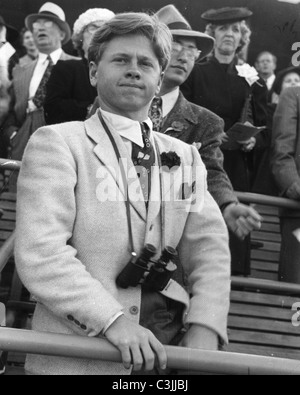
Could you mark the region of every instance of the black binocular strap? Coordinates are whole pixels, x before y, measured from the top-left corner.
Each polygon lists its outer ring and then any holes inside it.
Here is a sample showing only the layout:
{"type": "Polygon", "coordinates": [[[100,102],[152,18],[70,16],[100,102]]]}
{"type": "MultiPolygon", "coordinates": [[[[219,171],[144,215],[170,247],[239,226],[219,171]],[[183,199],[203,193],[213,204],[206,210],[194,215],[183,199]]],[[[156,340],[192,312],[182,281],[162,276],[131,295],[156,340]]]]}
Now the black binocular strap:
{"type": "Polygon", "coordinates": [[[134,246],[133,229],[132,231],[131,215],[129,197],[128,184],[125,170],[123,164],[119,149],[113,136],[111,132],[105,122],[100,111],[98,111],[98,114],[103,127],[111,141],[120,165],[123,181],[126,197],[125,195],[125,200],[127,216],[129,232],[130,241],[132,249],[132,254],[136,254],[136,252],[134,246]]]}
{"type": "MultiPolygon", "coordinates": [[[[126,188],[126,193],[125,200],[127,215],[128,224],[130,241],[132,248],[132,254],[136,256],[137,255],[134,246],[133,232],[132,227],[130,205],[129,197],[128,184],[126,174],[120,153],[119,149],[113,136],[110,130],[105,122],[103,118],[100,110],[98,110],[98,115],[104,129],[109,137],[114,149],[120,165],[123,180],[124,188],[126,188]]],[[[165,207],[163,199],[163,185],[160,173],[161,197],[161,238],[162,236],[161,244],[162,252],[166,246],[165,239],[165,207]]],[[[161,169],[162,167],[160,155],[160,151],[157,143],[154,138],[157,155],[159,168],[161,169]]]]}

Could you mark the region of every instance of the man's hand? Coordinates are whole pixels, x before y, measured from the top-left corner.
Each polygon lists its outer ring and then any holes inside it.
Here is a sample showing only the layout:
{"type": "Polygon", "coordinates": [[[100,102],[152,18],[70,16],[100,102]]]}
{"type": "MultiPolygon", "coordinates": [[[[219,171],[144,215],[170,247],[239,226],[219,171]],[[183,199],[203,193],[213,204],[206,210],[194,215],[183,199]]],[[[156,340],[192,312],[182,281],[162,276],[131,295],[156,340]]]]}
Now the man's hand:
{"type": "Polygon", "coordinates": [[[210,351],[218,351],[218,338],[217,333],[205,327],[198,325],[192,325],[191,327],[184,337],[179,346],[187,348],[207,350],[210,351]]]}
{"type": "Polygon", "coordinates": [[[256,141],[257,142],[255,137],[251,137],[248,141],[241,141],[237,142],[241,145],[241,150],[247,153],[252,151],[256,145],[256,141]]]}
{"type": "Polygon", "coordinates": [[[232,231],[236,236],[242,240],[247,236],[254,230],[260,230],[263,219],[256,210],[251,207],[238,203],[239,204],[233,203],[226,207],[223,212],[223,216],[226,223],[230,231],[232,231]]]}
{"type": "Polygon", "coordinates": [[[163,346],[150,331],[132,322],[124,316],[119,317],[107,331],[105,335],[108,340],[119,349],[122,355],[123,364],[126,369],[130,369],[132,364],[135,372],[144,369],[146,371],[150,371],[154,369],[155,361],[156,356],[158,359],[159,365],[162,370],[165,370],[167,366],[167,357],[166,352],[163,346]]]}
{"type": "Polygon", "coordinates": [[[287,190],[286,194],[288,198],[296,200],[300,200],[300,182],[296,182],[291,185],[291,187],[287,190]]]}

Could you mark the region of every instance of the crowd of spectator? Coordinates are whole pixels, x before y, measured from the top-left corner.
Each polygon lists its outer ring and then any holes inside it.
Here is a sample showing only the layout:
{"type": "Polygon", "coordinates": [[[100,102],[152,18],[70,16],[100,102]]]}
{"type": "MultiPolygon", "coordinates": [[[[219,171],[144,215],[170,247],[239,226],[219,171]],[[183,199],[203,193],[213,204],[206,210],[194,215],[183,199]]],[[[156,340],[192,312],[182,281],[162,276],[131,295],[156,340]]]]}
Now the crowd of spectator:
{"type": "MultiPolygon", "coordinates": [[[[216,173],[220,166],[229,179],[227,183],[232,191],[252,192],[274,196],[281,195],[299,200],[299,195],[281,187],[277,172],[271,164],[277,156],[278,137],[274,139],[274,114],[276,118],[276,137],[285,131],[279,131],[280,119],[289,88],[300,86],[300,68],[287,66],[285,70],[277,71],[277,56],[267,50],[258,54],[255,62],[256,74],[250,84],[246,70],[248,66],[246,57],[251,41],[251,30],[247,22],[253,14],[247,9],[238,8],[232,9],[225,8],[221,10],[210,10],[201,16],[206,23],[206,34],[214,38],[214,47],[206,53],[204,42],[201,49],[203,53],[195,59],[187,76],[179,84],[182,94],[190,102],[214,113],[223,120],[222,131],[216,141],[217,151],[205,152],[205,141],[199,151],[206,163],[209,173],[212,159],[216,155],[221,162],[213,162],[212,173],[216,173]],[[230,138],[233,129],[240,128],[242,134],[244,125],[253,131],[251,137],[239,140],[230,138]]],[[[37,14],[29,15],[20,34],[0,16],[0,48],[14,43],[18,36],[25,50],[19,58],[15,51],[6,58],[7,50],[0,52],[0,156],[21,160],[31,135],[41,126],[72,121],[83,121],[96,112],[99,106],[96,89],[90,84],[88,57],[88,50],[93,34],[107,20],[115,16],[112,11],[105,9],[90,9],[80,15],[74,26],[72,35],[63,10],[53,3],[46,3],[37,14]],[[62,48],[72,37],[75,56],[67,55],[62,48]]],[[[250,260],[251,242],[248,233],[242,237],[232,224],[232,215],[226,207],[240,204],[236,198],[226,199],[226,186],[216,197],[230,231],[230,240],[233,274],[250,274],[250,260]]],[[[289,160],[296,153],[291,150],[285,153],[289,160]]],[[[15,190],[17,181],[12,179],[10,189],[15,190]]],[[[187,67],[188,60],[181,60],[183,69],[187,67]]],[[[163,116],[166,125],[168,113],[163,116]]],[[[247,230],[253,230],[252,226],[246,225],[247,230]]],[[[182,42],[177,45],[182,49],[182,42]]]]}

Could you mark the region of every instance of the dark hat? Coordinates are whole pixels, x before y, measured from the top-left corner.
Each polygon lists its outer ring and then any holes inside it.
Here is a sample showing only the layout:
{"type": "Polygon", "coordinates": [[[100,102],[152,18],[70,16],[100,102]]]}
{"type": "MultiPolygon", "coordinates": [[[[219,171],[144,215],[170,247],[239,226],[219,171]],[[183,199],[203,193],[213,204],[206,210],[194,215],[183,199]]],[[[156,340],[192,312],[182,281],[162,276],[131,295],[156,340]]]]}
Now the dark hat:
{"type": "Polygon", "coordinates": [[[249,9],[240,7],[227,7],[219,9],[212,9],[207,11],[203,14],[201,16],[206,22],[211,23],[216,25],[220,25],[237,22],[249,19],[253,14],[249,9]]]}
{"type": "Polygon", "coordinates": [[[174,5],[168,5],[157,11],[156,15],[160,21],[168,26],[173,36],[178,36],[194,38],[196,40],[198,49],[202,52],[201,53],[199,60],[207,57],[212,51],[214,47],[215,41],[212,37],[206,34],[196,31],[192,30],[191,26],[179,11],[174,5]]]}
{"type": "Polygon", "coordinates": [[[25,24],[27,28],[31,31],[33,31],[33,24],[37,19],[41,18],[45,18],[50,20],[56,23],[60,28],[60,29],[66,33],[66,36],[62,43],[63,45],[67,43],[71,38],[71,29],[66,20],[65,14],[62,8],[55,4],[51,2],[47,2],[42,6],[37,14],[32,14],[28,16],[25,20],[25,24]]]}
{"type": "Polygon", "coordinates": [[[299,75],[300,77],[300,67],[289,67],[283,70],[278,73],[272,89],[273,89],[274,92],[279,95],[281,92],[282,88],[282,84],[284,79],[287,75],[291,73],[295,73],[299,75]]]}
{"type": "Polygon", "coordinates": [[[7,41],[11,43],[15,41],[19,36],[19,32],[13,27],[5,23],[4,17],[0,16],[0,26],[5,26],[7,30],[7,41]]]}

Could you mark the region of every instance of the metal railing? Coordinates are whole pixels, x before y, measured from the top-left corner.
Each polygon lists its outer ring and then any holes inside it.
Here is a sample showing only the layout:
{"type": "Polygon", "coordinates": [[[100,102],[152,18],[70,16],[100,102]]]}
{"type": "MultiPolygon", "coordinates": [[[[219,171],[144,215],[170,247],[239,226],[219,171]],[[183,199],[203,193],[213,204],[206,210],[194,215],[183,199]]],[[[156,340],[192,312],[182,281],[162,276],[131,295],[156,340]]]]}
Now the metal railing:
{"type": "MultiPolygon", "coordinates": [[[[180,347],[165,346],[168,359],[168,368],[189,372],[197,372],[234,375],[300,375],[300,361],[258,356],[254,355],[207,351],[191,349],[184,349],[180,347]]],[[[106,361],[113,362],[121,362],[121,356],[119,351],[106,340],[95,338],[86,338],[77,336],[35,332],[14,329],[0,328],[0,349],[4,351],[10,351],[33,354],[106,361]]]]}

